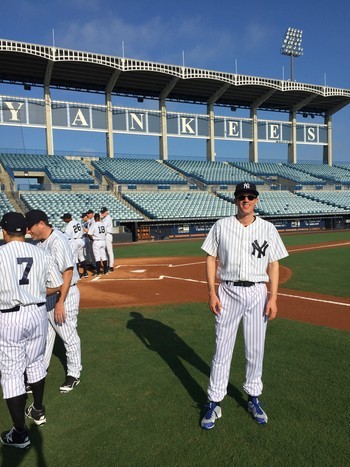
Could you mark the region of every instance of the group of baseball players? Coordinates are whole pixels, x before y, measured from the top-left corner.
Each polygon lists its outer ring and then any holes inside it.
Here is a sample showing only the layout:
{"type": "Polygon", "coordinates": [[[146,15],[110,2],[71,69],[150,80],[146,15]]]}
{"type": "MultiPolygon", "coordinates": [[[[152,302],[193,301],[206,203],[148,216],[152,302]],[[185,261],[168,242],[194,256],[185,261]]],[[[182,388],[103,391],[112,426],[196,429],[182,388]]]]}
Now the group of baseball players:
{"type": "Polygon", "coordinates": [[[98,276],[102,273],[107,274],[114,271],[113,233],[113,221],[108,211],[107,207],[102,207],[100,213],[96,213],[91,209],[81,214],[81,221],[73,219],[71,212],[63,214],[62,218],[66,224],[64,232],[69,239],[73,253],[78,269],[82,267],[81,278],[89,277],[88,268],[92,271],[92,276],[98,276]]]}
{"type": "Polygon", "coordinates": [[[31,419],[39,426],[47,422],[43,402],[45,380],[53,351],[56,334],[62,339],[65,348],[67,361],[67,372],[65,380],[59,388],[61,393],[69,393],[80,383],[80,374],[82,369],[80,340],[77,329],[80,295],[77,283],[81,277],[78,270],[79,261],[83,268],[83,273],[87,271],[85,256],[80,255],[84,245],[83,236],[92,241],[92,245],[98,242],[99,248],[93,247],[96,273],[100,273],[100,261],[104,261],[104,273],[107,265],[105,249],[107,233],[111,234],[113,224],[106,208],[101,208],[101,216],[107,219],[105,224],[101,223],[99,214],[87,213],[90,218],[88,225],[83,227],[81,223],[73,220],[71,214],[67,213],[62,216],[67,224],[65,233],[52,227],[46,213],[40,210],[31,210],[24,215],[16,212],[5,213],[0,223],[5,244],[0,247],[0,368],[3,397],[6,401],[14,427],[1,434],[0,441],[5,445],[21,448],[25,448],[31,445],[24,417],[31,419]],[[28,393],[33,393],[33,403],[25,408],[28,393]],[[28,232],[36,245],[25,241],[25,237],[28,232]]]}
{"type": "MultiPolygon", "coordinates": [[[[65,345],[67,360],[67,376],[59,391],[68,393],[80,382],[81,362],[80,340],[77,331],[77,322],[80,295],[76,284],[79,279],[78,264],[84,269],[80,277],[86,277],[89,261],[94,265],[94,275],[113,270],[112,228],[113,224],[106,207],[96,214],[91,209],[82,215],[82,223],[73,219],[69,212],[62,217],[67,224],[64,233],[51,227],[45,212],[38,210],[29,211],[25,216],[19,213],[6,213],[1,221],[5,243],[0,249],[0,363],[2,389],[14,426],[2,433],[0,439],[3,444],[23,448],[30,445],[25,416],[40,426],[46,422],[43,400],[45,379],[57,333],[65,345]],[[25,408],[28,385],[33,394],[33,403],[25,408]],[[25,241],[26,231],[38,242],[36,246],[25,241]]],[[[275,318],[277,311],[277,293],[279,277],[279,260],[289,255],[277,230],[271,223],[256,216],[254,211],[259,194],[254,183],[245,182],[237,185],[235,192],[236,215],[218,220],[210,230],[202,246],[207,255],[206,270],[210,309],[215,317],[215,348],[211,366],[208,396],[201,422],[201,429],[210,430],[222,415],[221,402],[227,393],[232,357],[239,324],[243,322],[246,363],[246,377],[243,388],[248,397],[247,410],[258,424],[265,425],[268,419],[259,399],[263,390],[262,376],[265,336],[268,321],[275,318]],[[269,297],[267,288],[269,282],[269,297]]]]}

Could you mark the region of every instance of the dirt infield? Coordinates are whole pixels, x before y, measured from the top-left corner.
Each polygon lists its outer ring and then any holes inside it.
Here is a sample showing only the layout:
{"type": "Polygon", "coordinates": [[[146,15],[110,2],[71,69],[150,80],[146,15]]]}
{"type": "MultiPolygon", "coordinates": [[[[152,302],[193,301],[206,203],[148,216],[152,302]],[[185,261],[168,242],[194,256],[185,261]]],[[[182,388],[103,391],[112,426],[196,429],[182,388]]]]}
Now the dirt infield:
{"type": "MultiPolygon", "coordinates": [[[[81,294],[81,308],[113,308],[133,306],[151,306],[165,304],[207,301],[207,291],[205,277],[205,259],[198,257],[169,257],[167,258],[156,258],[124,259],[117,261],[115,271],[105,276],[84,279],[79,282],[79,287],[81,294]]],[[[279,292],[279,309],[278,316],[291,319],[350,331],[350,299],[290,290],[281,288],[279,292]]],[[[324,248],[338,245],[327,244],[290,248],[290,252],[305,249],[324,248]]],[[[293,272],[281,266],[280,277],[280,283],[285,283],[293,272]]]]}

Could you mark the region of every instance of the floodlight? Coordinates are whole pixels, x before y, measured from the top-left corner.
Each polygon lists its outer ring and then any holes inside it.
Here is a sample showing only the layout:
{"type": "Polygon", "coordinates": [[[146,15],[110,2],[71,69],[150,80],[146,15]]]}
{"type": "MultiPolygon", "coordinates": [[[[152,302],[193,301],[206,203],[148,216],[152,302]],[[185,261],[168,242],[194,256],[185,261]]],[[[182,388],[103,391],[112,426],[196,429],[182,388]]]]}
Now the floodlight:
{"type": "Polygon", "coordinates": [[[285,55],[289,55],[291,59],[291,81],[295,80],[294,79],[293,72],[293,57],[299,57],[304,54],[302,46],[301,48],[303,31],[298,29],[289,27],[286,32],[283,41],[281,49],[281,54],[285,55]]]}

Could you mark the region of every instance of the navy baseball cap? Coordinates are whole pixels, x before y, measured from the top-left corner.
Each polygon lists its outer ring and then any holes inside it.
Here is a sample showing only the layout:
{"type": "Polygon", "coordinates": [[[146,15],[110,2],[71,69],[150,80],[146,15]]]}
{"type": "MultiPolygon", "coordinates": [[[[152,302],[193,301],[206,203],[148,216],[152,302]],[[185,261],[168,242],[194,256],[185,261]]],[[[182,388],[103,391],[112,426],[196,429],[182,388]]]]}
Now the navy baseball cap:
{"type": "Polygon", "coordinates": [[[24,235],[26,234],[27,228],[27,223],[26,219],[22,213],[14,212],[9,212],[4,214],[0,223],[1,227],[10,233],[20,233],[24,235]]]}
{"type": "Polygon", "coordinates": [[[251,193],[256,196],[259,196],[259,192],[257,191],[256,186],[254,183],[248,182],[243,182],[238,184],[237,185],[234,194],[235,197],[242,193],[251,193]]]}
{"type": "Polygon", "coordinates": [[[47,214],[43,211],[41,210],[37,210],[33,209],[35,210],[28,211],[25,216],[27,221],[28,227],[29,229],[34,225],[42,221],[48,224],[49,223],[47,214]]]}
{"type": "Polygon", "coordinates": [[[90,208],[87,212],[87,214],[94,214],[94,211],[91,209],[90,208]]]}
{"type": "Polygon", "coordinates": [[[62,217],[63,220],[68,219],[72,219],[72,214],[70,213],[64,213],[62,217]]]}
{"type": "Polygon", "coordinates": [[[102,207],[100,212],[103,213],[107,212],[108,211],[107,207],[102,207]]]}

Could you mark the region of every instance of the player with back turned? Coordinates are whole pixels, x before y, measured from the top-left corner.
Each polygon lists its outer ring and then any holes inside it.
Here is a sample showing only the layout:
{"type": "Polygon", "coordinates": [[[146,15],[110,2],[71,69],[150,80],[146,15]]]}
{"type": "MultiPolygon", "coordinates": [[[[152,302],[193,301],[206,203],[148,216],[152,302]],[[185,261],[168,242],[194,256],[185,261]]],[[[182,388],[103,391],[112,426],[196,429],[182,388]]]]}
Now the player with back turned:
{"type": "Polygon", "coordinates": [[[221,417],[222,413],[220,404],[227,392],[232,357],[238,327],[242,319],[245,348],[246,364],[246,379],[243,387],[248,396],[247,410],[258,424],[266,424],[268,419],[260,404],[259,397],[263,390],[262,375],[265,337],[267,322],[275,318],[277,311],[277,294],[279,275],[279,260],[289,255],[274,225],[254,215],[254,209],[258,201],[258,192],[254,183],[246,182],[237,185],[235,192],[235,202],[238,211],[237,215],[221,219],[214,224],[202,246],[203,250],[207,253],[206,268],[210,310],[214,313],[216,342],[212,363],[208,391],[208,401],[205,407],[205,415],[201,422],[202,429],[208,430],[213,428],[217,419],[221,417]],[[221,283],[216,291],[215,279],[216,274],[221,283]],[[269,282],[270,296],[267,295],[266,282],[269,282]]]}
{"type": "Polygon", "coordinates": [[[3,230],[5,245],[0,247],[0,367],[3,396],[6,401],[13,423],[13,428],[2,433],[0,439],[3,444],[19,448],[25,448],[29,446],[30,442],[27,428],[25,424],[25,415],[39,425],[46,423],[45,408],[43,404],[43,400],[46,371],[44,360],[44,355],[48,324],[46,306],[45,302],[47,295],[55,296],[60,291],[62,279],[54,260],[45,252],[40,250],[34,245],[25,242],[27,224],[24,216],[19,213],[5,213],[0,223],[3,230]],[[34,401],[25,411],[26,395],[24,379],[24,371],[32,388],[34,401]]]}
{"type": "Polygon", "coordinates": [[[77,283],[79,280],[79,275],[67,237],[60,231],[52,228],[49,224],[47,214],[40,210],[30,210],[26,215],[28,230],[33,239],[38,241],[37,247],[46,251],[53,257],[62,275],[63,283],[61,291],[61,296],[56,300],[49,298],[47,304],[49,325],[45,355],[45,360],[46,368],[48,368],[51,358],[56,334],[58,334],[62,340],[66,351],[67,361],[67,373],[65,381],[60,387],[60,393],[66,393],[72,391],[80,382],[80,374],[82,369],[81,360],[81,344],[77,329],[77,325],[79,309],[80,295],[77,283]]]}

